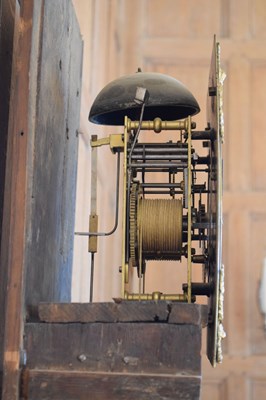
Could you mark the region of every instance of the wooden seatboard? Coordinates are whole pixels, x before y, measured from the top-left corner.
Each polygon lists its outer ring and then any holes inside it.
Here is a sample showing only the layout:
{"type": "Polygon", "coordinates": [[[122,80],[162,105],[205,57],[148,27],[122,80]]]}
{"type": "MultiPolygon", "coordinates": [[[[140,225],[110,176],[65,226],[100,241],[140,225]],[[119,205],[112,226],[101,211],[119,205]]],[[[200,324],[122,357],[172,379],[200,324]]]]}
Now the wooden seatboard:
{"type": "Polygon", "coordinates": [[[188,324],[202,326],[206,326],[207,322],[207,306],[196,304],[173,303],[165,301],[124,301],[116,300],[116,303],[40,303],[37,309],[37,317],[41,321],[53,323],[82,322],[86,323],[91,322],[165,322],[173,324],[188,324]]]}
{"type": "Polygon", "coordinates": [[[35,313],[30,313],[28,318],[36,321],[26,323],[24,347],[27,355],[27,363],[21,379],[23,399],[88,399],[103,400],[107,398],[111,400],[152,399],[199,399],[201,380],[201,337],[202,327],[207,325],[207,306],[193,304],[173,303],[165,301],[138,301],[130,302],[118,299],[113,303],[42,303],[35,309],[35,313]]]}
{"type": "Polygon", "coordinates": [[[26,323],[24,347],[27,355],[27,362],[26,366],[30,369],[45,369],[94,372],[99,371],[123,373],[172,374],[201,375],[201,327],[194,325],[179,325],[175,324],[143,322],[125,323],[101,323],[26,323]]]}

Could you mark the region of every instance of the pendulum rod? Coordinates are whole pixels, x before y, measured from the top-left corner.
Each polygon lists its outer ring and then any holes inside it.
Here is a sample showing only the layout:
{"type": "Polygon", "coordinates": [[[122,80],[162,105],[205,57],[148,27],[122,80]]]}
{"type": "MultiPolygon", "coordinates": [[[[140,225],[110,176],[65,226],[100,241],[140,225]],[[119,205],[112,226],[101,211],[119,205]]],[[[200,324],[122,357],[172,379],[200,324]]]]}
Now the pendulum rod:
{"type": "MultiPolygon", "coordinates": [[[[97,202],[97,147],[92,147],[91,156],[91,205],[90,203],[91,208],[91,212],[89,222],[89,230],[92,231],[97,232],[98,228],[97,202]]],[[[89,236],[88,245],[88,250],[91,254],[90,289],[90,294],[89,298],[91,303],[93,300],[93,292],[94,270],[94,256],[97,251],[97,236],[89,236]]],[[[93,134],[92,141],[97,140],[97,136],[93,134]]]]}

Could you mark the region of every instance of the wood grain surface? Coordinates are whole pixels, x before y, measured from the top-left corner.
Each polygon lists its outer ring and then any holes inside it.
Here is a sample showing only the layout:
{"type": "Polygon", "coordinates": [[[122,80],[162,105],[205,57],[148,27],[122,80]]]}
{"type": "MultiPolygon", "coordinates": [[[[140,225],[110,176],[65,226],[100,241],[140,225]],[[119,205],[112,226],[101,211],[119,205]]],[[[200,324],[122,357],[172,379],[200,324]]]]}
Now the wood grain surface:
{"type": "Polygon", "coordinates": [[[23,399],[48,400],[75,400],[73,399],[86,400],[90,399],[97,400],[101,400],[105,399],[114,400],[177,400],[195,400],[199,398],[201,377],[191,377],[179,376],[175,377],[167,376],[163,376],[128,374],[121,375],[106,373],[99,373],[55,371],[44,371],[36,370],[34,371],[26,371],[23,378],[24,394],[23,399]]]}

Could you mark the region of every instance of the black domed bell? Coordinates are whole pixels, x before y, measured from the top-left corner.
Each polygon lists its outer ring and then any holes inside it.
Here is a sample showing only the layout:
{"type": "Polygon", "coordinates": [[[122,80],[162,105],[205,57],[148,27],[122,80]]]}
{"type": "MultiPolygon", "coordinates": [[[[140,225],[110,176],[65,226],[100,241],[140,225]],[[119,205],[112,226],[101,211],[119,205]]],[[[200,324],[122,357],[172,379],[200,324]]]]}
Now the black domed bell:
{"type": "Polygon", "coordinates": [[[149,98],[146,104],[143,117],[143,121],[148,120],[152,120],[157,117],[168,121],[181,119],[191,115],[197,114],[200,110],[198,103],[190,91],[180,82],[174,78],[160,73],[149,73],[137,72],[137,73],[119,78],[106,85],[97,96],[91,108],[89,116],[89,120],[94,123],[105,125],[124,125],[124,117],[127,116],[132,120],[139,120],[141,106],[134,101],[136,93],[137,87],[142,87],[147,89],[149,93],[149,98]]]}

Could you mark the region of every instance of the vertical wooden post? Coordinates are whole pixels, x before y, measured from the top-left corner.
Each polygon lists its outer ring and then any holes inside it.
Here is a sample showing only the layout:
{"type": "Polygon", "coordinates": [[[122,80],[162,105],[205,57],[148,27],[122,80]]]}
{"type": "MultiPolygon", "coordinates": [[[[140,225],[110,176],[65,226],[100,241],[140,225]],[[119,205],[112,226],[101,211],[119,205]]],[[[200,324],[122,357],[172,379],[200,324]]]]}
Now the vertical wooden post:
{"type": "Polygon", "coordinates": [[[23,354],[24,308],[34,306],[41,301],[69,301],[71,294],[71,276],[74,230],[75,196],[77,161],[82,53],[83,46],[77,21],[71,1],[57,0],[54,4],[48,0],[21,0],[16,2],[17,19],[12,74],[12,90],[10,100],[10,113],[8,131],[8,142],[3,227],[1,249],[1,276],[5,270],[5,278],[1,285],[1,298],[5,299],[2,307],[1,340],[4,335],[3,355],[0,368],[3,372],[2,396],[4,400],[19,399],[19,374],[23,354]]]}
{"type": "Polygon", "coordinates": [[[27,174],[27,151],[28,129],[27,121],[29,85],[29,65],[31,44],[33,0],[21,2],[21,18],[19,22],[19,33],[16,52],[16,59],[13,63],[12,80],[13,81],[8,138],[8,153],[7,176],[10,182],[9,188],[6,184],[5,199],[5,208],[8,212],[5,217],[6,230],[2,232],[7,236],[3,240],[6,245],[6,252],[7,290],[6,294],[4,348],[3,361],[3,378],[2,397],[6,400],[17,399],[19,395],[18,390],[21,342],[22,344],[23,312],[23,292],[24,288],[23,279],[24,267],[23,263],[24,257],[25,233],[26,194],[27,174]]]}
{"type": "Polygon", "coordinates": [[[0,338],[0,373],[2,372],[3,350],[4,318],[3,318],[5,307],[7,277],[6,270],[4,267],[5,264],[4,255],[7,251],[4,241],[2,242],[2,230],[6,227],[2,224],[3,220],[3,210],[6,166],[7,158],[7,149],[8,127],[10,104],[11,78],[12,71],[13,49],[14,36],[16,16],[16,0],[0,0],[0,83],[0,255],[1,253],[0,262],[0,338]]]}

